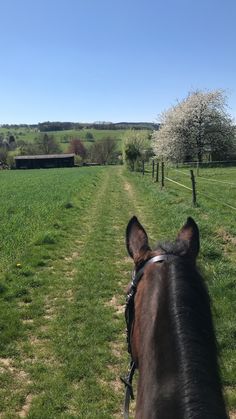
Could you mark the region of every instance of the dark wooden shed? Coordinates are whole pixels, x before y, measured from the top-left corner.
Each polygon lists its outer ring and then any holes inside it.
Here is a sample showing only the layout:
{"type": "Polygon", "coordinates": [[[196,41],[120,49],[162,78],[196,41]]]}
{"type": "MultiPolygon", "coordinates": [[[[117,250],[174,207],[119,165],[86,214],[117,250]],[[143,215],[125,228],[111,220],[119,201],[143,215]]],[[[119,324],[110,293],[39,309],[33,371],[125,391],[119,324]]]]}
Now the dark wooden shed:
{"type": "Polygon", "coordinates": [[[72,167],[74,166],[74,159],[75,155],[73,154],[50,154],[48,155],[39,155],[21,156],[17,156],[15,157],[16,169],[30,169],[49,168],[72,167]]]}

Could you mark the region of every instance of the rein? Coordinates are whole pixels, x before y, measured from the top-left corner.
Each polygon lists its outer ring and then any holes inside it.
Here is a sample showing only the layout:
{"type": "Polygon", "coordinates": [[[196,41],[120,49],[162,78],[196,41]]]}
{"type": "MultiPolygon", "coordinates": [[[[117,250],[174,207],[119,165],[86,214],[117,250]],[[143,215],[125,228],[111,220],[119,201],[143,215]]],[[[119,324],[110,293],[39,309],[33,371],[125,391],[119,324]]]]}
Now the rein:
{"type": "Polygon", "coordinates": [[[143,265],[136,270],[133,271],[131,284],[129,292],[126,298],[125,315],[127,330],[126,328],[127,337],[128,351],[131,356],[130,368],[128,373],[126,377],[120,379],[124,384],[126,389],[125,393],[124,412],[124,419],[129,419],[129,407],[130,399],[134,400],[134,395],[133,391],[132,382],[133,377],[136,367],[136,365],[132,355],[131,342],[131,334],[134,317],[134,300],[138,284],[142,277],[144,273],[145,268],[149,265],[155,263],[160,263],[166,261],[170,261],[176,258],[176,255],[166,254],[155,256],[145,261],[143,265]]]}

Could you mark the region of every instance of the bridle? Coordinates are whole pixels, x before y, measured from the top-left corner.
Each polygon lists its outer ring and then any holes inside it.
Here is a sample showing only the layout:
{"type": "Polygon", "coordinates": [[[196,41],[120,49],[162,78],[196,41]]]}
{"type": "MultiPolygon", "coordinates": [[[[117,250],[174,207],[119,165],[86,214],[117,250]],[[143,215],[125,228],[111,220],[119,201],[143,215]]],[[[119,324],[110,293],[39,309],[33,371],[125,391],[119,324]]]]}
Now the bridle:
{"type": "Polygon", "coordinates": [[[134,316],[134,299],[139,281],[140,281],[144,273],[145,268],[149,265],[156,263],[160,263],[165,261],[169,261],[177,256],[166,254],[162,254],[153,257],[143,262],[143,264],[133,271],[132,275],[132,279],[129,291],[126,298],[125,315],[126,322],[127,328],[127,335],[128,351],[132,357],[131,344],[131,333],[134,316]]]}
{"type": "Polygon", "coordinates": [[[134,307],[134,300],[138,284],[142,277],[147,266],[156,263],[161,263],[165,261],[170,261],[176,258],[178,256],[171,254],[162,254],[153,257],[145,261],[135,269],[132,274],[132,279],[129,291],[126,298],[125,317],[127,329],[126,328],[127,337],[128,351],[131,356],[130,367],[128,373],[126,377],[121,379],[124,384],[126,388],[125,394],[124,411],[124,419],[129,419],[129,407],[130,397],[133,401],[134,397],[132,383],[133,376],[136,369],[136,365],[132,354],[131,341],[131,335],[135,312],[134,307]]]}

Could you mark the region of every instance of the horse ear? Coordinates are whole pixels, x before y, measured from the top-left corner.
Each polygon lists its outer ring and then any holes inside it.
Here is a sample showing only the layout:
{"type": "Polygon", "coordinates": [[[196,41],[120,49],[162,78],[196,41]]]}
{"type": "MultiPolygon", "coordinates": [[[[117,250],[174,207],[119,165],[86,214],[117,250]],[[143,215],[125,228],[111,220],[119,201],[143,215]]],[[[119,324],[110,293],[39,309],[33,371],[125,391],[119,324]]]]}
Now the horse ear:
{"type": "Polygon", "coordinates": [[[199,234],[199,230],[197,225],[193,219],[194,218],[188,217],[186,222],[180,231],[178,235],[177,239],[185,241],[188,243],[188,254],[195,259],[197,256],[199,252],[200,246],[199,234]]]}
{"type": "Polygon", "coordinates": [[[133,216],[130,220],[127,226],[126,233],[126,246],[129,254],[133,259],[137,259],[143,252],[143,255],[146,251],[150,250],[148,243],[148,238],[146,233],[144,229],[137,219],[137,217],[133,216]]]}

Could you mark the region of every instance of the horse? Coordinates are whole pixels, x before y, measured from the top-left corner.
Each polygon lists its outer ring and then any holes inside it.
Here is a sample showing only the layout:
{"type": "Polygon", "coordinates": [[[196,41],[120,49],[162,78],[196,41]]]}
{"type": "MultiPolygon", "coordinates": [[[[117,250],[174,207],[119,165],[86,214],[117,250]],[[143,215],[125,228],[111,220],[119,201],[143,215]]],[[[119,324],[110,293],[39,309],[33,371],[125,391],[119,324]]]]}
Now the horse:
{"type": "MultiPolygon", "coordinates": [[[[190,216],[179,232],[174,243],[166,242],[159,244],[153,251],[149,246],[147,233],[134,215],[129,222],[126,231],[126,246],[129,254],[133,259],[135,265],[132,282],[127,295],[126,311],[127,333],[128,344],[131,355],[131,371],[125,382],[129,396],[132,392],[132,377],[135,369],[138,368],[137,397],[135,415],[135,419],[228,419],[224,400],[218,362],[217,347],[210,305],[210,299],[206,285],[196,265],[196,259],[198,255],[200,246],[198,226],[190,216]]],[[[126,402],[125,419],[129,416],[126,402]]]]}

